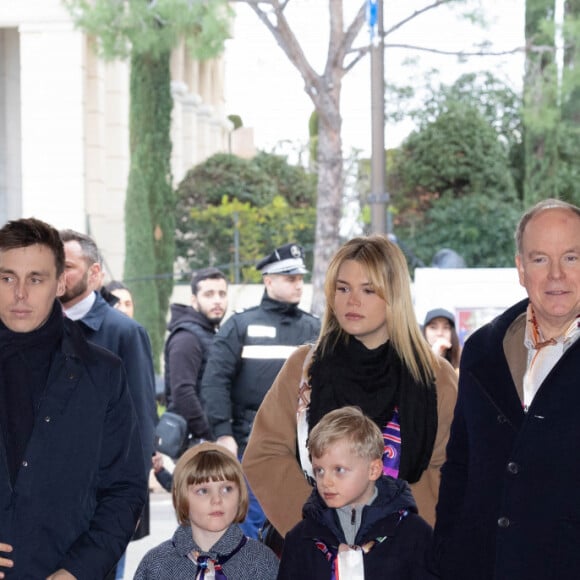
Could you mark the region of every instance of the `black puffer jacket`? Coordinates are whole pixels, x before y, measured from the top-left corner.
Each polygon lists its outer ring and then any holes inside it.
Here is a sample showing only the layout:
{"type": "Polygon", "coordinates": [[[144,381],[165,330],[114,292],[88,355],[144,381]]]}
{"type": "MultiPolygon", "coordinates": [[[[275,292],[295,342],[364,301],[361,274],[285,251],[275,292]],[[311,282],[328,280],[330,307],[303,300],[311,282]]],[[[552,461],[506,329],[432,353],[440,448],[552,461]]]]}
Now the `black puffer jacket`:
{"type": "Polygon", "coordinates": [[[168,327],[170,333],[166,341],[164,354],[165,360],[165,393],[169,410],[181,415],[187,420],[191,436],[195,439],[211,439],[211,434],[205,413],[200,402],[199,393],[201,381],[208,357],[209,349],[215,338],[216,327],[208,320],[206,316],[189,306],[178,304],[171,304],[171,317],[168,327]]]}

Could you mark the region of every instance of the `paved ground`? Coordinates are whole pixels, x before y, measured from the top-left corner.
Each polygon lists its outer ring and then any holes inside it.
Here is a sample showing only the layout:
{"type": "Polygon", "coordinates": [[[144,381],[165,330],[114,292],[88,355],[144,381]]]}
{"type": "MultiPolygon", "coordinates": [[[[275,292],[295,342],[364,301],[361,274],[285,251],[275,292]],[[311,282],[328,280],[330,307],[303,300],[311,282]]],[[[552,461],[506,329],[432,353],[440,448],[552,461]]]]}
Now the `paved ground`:
{"type": "Polygon", "coordinates": [[[151,534],[145,538],[130,543],[127,550],[127,558],[124,579],[128,580],[132,579],[140,561],[147,551],[153,547],[170,538],[173,534],[177,525],[170,494],[162,489],[156,489],[150,493],[151,523],[151,534]]]}

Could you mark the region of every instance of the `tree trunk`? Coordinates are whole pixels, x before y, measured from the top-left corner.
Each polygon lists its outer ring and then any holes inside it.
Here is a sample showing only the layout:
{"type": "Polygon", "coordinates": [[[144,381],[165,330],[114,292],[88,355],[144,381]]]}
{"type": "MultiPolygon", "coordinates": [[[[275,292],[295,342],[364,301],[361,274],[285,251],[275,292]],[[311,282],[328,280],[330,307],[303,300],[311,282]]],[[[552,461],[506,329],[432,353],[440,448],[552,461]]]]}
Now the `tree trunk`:
{"type": "Polygon", "coordinates": [[[318,158],[317,215],[314,258],[314,266],[312,278],[313,290],[312,312],[321,316],[324,309],[325,300],[324,293],[324,282],[328,263],[340,245],[339,230],[342,208],[343,182],[343,164],[341,131],[342,121],[339,104],[340,94],[340,81],[336,81],[335,91],[325,96],[327,103],[320,107],[318,134],[318,158]]]}

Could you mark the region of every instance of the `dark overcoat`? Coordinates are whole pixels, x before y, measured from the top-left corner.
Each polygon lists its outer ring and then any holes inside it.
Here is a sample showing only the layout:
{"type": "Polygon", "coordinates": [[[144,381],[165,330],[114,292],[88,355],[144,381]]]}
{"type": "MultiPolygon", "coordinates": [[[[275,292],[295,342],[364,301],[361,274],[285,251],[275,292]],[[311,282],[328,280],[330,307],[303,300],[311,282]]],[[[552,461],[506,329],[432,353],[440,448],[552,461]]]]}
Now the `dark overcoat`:
{"type": "Polygon", "coordinates": [[[576,341],[563,355],[540,387],[526,414],[523,409],[516,385],[525,371],[524,318],[528,302],[524,300],[473,334],[466,344],[461,361],[458,398],[447,451],[447,460],[443,467],[435,531],[435,545],[443,578],[455,580],[530,580],[550,578],[569,580],[580,578],[580,340],[576,341]]]}
{"type": "Polygon", "coordinates": [[[118,357],[86,341],[73,321],[65,320],[64,337],[53,358],[46,388],[35,415],[35,422],[16,481],[12,488],[7,466],[5,449],[0,431],[0,541],[11,544],[14,549],[10,556],[14,562],[14,569],[2,569],[8,579],[39,580],[61,568],[84,580],[102,580],[122,554],[133,532],[147,494],[147,488],[139,435],[122,364],[118,357]]]}
{"type": "Polygon", "coordinates": [[[96,292],[96,299],[90,310],[78,323],[89,341],[111,351],[121,359],[125,368],[129,390],[134,405],[143,447],[144,462],[148,473],[151,467],[151,459],[154,449],[154,435],[157,419],[155,399],[155,379],[150,340],[145,328],[124,314],[108,305],[109,304],[96,292]]]}

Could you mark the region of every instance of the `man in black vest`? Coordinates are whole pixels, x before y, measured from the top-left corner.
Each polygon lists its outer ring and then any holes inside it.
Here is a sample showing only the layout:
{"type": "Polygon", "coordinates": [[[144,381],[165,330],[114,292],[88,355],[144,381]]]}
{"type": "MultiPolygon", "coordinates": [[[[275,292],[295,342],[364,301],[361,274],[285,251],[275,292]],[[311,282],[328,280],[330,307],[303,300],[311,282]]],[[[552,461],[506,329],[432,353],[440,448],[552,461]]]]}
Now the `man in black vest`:
{"type": "Polygon", "coordinates": [[[199,399],[199,390],[209,351],[220,323],[226,312],[228,300],[227,292],[228,286],[225,275],[218,268],[205,268],[193,274],[191,284],[191,306],[171,304],[171,318],[168,328],[170,333],[165,343],[165,392],[168,409],[187,419],[191,441],[211,439],[211,432],[206,416],[199,399]]]}

